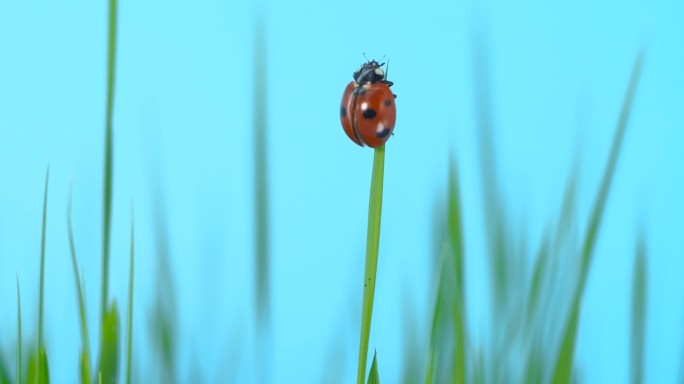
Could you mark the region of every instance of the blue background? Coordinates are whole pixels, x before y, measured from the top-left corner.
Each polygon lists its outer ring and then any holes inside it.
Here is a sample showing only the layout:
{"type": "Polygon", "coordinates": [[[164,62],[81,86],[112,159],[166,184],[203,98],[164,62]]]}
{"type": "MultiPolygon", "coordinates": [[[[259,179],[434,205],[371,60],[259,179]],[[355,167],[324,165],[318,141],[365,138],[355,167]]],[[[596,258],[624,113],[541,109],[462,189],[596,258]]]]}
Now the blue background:
{"type": "MultiPolygon", "coordinates": [[[[383,383],[400,380],[407,312],[413,313],[421,340],[426,338],[434,291],[431,229],[436,199],[444,196],[450,156],[457,160],[461,177],[466,241],[466,284],[471,330],[478,340],[488,323],[488,288],[476,131],[474,65],[489,66],[496,159],[508,209],[528,244],[538,244],[545,226],[554,220],[565,183],[575,162],[581,167],[577,218],[584,224],[603,170],[635,54],[644,47],[645,65],[586,290],[576,353],[582,379],[592,383],[627,382],[629,370],[629,318],[633,255],[638,232],[644,232],[648,247],[649,285],[645,363],[647,382],[673,382],[678,378],[684,343],[684,268],[681,219],[684,215],[682,167],[684,77],[682,48],[684,7],[681,2],[584,1],[554,5],[545,2],[349,1],[120,2],[114,122],[114,203],[110,289],[123,311],[127,289],[129,232],[132,206],[135,210],[136,252],[134,358],[139,376],[153,371],[148,331],[155,284],[154,204],[165,207],[179,314],[180,377],[198,370],[207,381],[224,380],[222,369],[230,360],[231,380],[250,383],[265,371],[273,382],[318,382],[332,366],[346,383],[355,376],[372,150],[355,146],[343,133],[337,116],[342,91],[364,58],[391,58],[389,77],[397,97],[397,126],[387,146],[382,236],[371,347],[378,350],[383,383]],[[254,17],[260,14],[266,29],[268,140],[272,266],[272,330],[266,348],[258,342],[253,307],[253,244],[252,85],[254,17]],[[473,61],[474,44],[488,52],[486,64],[473,61]]],[[[0,11],[0,345],[11,350],[16,334],[16,277],[20,278],[26,331],[36,321],[42,199],[45,170],[50,165],[46,276],[46,342],[55,382],[75,382],[80,344],[75,293],[68,250],[66,219],[69,191],[73,187],[73,216],[76,244],[85,279],[92,336],[99,308],[107,5],[103,2],[2,1],[0,11]]]]}

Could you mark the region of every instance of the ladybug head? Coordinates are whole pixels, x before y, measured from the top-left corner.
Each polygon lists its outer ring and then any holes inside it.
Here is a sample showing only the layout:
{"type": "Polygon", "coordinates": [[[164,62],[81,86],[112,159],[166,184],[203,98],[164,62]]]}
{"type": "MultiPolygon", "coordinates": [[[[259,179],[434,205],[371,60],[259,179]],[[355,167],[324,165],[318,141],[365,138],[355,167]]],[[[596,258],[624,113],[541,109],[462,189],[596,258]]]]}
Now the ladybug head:
{"type": "Polygon", "coordinates": [[[354,80],[359,84],[364,84],[380,82],[386,82],[385,78],[385,74],[381,67],[385,64],[383,63],[381,64],[374,60],[372,60],[363,64],[353,75],[354,80]]]}

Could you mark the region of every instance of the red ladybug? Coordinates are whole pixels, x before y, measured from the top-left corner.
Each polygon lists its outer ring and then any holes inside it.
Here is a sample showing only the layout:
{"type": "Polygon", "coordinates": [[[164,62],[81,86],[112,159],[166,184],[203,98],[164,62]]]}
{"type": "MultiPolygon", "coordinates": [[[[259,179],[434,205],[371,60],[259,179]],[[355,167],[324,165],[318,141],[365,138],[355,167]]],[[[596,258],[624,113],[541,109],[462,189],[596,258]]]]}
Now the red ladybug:
{"type": "Polygon", "coordinates": [[[393,131],[396,118],[395,96],[389,88],[393,83],[386,80],[386,76],[381,67],[385,65],[374,60],[364,63],[353,75],[354,80],[348,84],[343,94],[340,111],[340,117],[343,128],[348,137],[360,146],[368,146],[374,148],[382,146],[389,138],[393,131]]]}

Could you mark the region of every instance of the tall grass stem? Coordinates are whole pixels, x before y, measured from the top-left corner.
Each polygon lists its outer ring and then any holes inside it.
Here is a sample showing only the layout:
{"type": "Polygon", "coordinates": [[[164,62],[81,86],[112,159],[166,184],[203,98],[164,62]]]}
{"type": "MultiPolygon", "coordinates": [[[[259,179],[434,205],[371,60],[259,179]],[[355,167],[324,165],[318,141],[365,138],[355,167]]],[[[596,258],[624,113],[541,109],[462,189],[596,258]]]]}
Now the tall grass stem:
{"type": "Polygon", "coordinates": [[[369,204],[365,272],[363,281],[364,285],[359,353],[357,380],[358,384],[364,383],[372,315],[378,258],[382,204],[385,147],[384,145],[375,149],[372,173],[369,204]]]}

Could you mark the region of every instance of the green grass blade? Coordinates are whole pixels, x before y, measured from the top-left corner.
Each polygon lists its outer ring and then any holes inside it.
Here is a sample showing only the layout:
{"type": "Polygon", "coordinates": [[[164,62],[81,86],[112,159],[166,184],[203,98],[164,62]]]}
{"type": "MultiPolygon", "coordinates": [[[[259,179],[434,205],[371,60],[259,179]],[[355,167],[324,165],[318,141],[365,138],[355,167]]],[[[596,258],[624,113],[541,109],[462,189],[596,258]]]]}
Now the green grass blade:
{"type": "Polygon", "coordinates": [[[550,251],[550,244],[549,236],[545,235],[539,250],[535,258],[530,285],[530,289],[528,294],[527,307],[527,318],[530,322],[537,308],[538,301],[542,292],[543,283],[542,283],[544,275],[547,271],[547,267],[550,251]]]}
{"type": "Polygon", "coordinates": [[[253,81],[254,91],[253,119],[254,123],[253,133],[254,179],[255,204],[254,208],[255,242],[255,268],[256,310],[257,318],[260,323],[267,321],[269,314],[269,307],[270,251],[269,247],[270,243],[268,220],[269,215],[267,137],[266,53],[265,34],[263,23],[260,18],[257,22],[254,39],[254,77],[253,81]]]}
{"type": "Polygon", "coordinates": [[[427,370],[426,369],[425,383],[430,384],[434,382],[435,361],[440,318],[442,310],[446,306],[444,302],[445,290],[444,275],[446,271],[445,262],[445,252],[441,252],[439,260],[440,262],[437,271],[437,275],[438,279],[437,284],[437,295],[432,315],[432,321],[430,335],[430,340],[427,370]]]}
{"type": "Polygon", "coordinates": [[[605,206],[621,149],[624,138],[629,117],[632,107],[643,64],[643,54],[639,53],[635,61],[631,78],[620,115],[609,158],[602,180],[601,185],[592,212],[582,251],[582,272],[580,284],[583,287],[585,283],[599,230],[602,220],[605,206]]]}
{"type": "Polygon", "coordinates": [[[114,94],[115,74],[116,52],[117,8],[117,0],[109,0],[108,36],[107,75],[106,106],[105,129],[105,147],[104,170],[103,193],[103,251],[101,302],[102,318],[105,318],[108,299],[108,293],[110,246],[111,222],[113,179],[113,129],[112,125],[114,94]]]}
{"type": "Polygon", "coordinates": [[[177,342],[176,335],[178,335],[176,297],[171,266],[171,249],[169,244],[167,222],[163,205],[164,200],[161,186],[156,182],[154,190],[155,239],[157,251],[157,265],[155,269],[156,292],[154,306],[151,315],[149,330],[151,334],[153,346],[159,359],[158,363],[159,369],[156,373],[162,382],[172,384],[178,382],[177,371],[177,342]]]}
{"type": "Polygon", "coordinates": [[[644,361],[644,354],[647,302],[647,287],[648,283],[647,276],[647,268],[646,249],[643,238],[638,241],[634,266],[634,270],[632,300],[632,318],[631,331],[632,335],[631,358],[631,382],[634,384],[639,384],[643,382],[644,361]]]}
{"type": "Polygon", "coordinates": [[[360,343],[359,348],[359,356],[357,376],[357,384],[363,384],[365,376],[373,306],[377,267],[380,233],[384,169],[385,147],[384,145],[375,149],[370,192],[368,222],[366,256],[362,312],[360,343]]]}
{"type": "Polygon", "coordinates": [[[44,268],[45,262],[46,240],[47,207],[48,201],[49,170],[49,167],[48,167],[45,180],[44,199],[42,222],[41,250],[40,271],[39,306],[39,316],[38,335],[39,349],[42,349],[44,342],[43,336],[44,302],[44,268]]]}
{"type": "Polygon", "coordinates": [[[37,353],[33,353],[29,359],[28,373],[27,382],[30,384],[49,384],[50,381],[49,376],[49,372],[48,361],[46,351],[44,347],[38,347],[37,353]]]}
{"type": "Polygon", "coordinates": [[[86,351],[82,349],[80,359],[80,375],[82,384],[88,384],[92,382],[91,373],[91,362],[90,357],[86,351]]]}
{"type": "Polygon", "coordinates": [[[9,370],[8,369],[5,364],[5,360],[3,355],[1,351],[0,352],[0,384],[11,384],[12,382],[10,378],[9,370]]]}
{"type": "Polygon", "coordinates": [[[377,364],[377,352],[375,352],[374,355],[371,367],[368,378],[367,384],[380,384],[380,382],[377,364]]]}
{"type": "Polygon", "coordinates": [[[466,314],[463,277],[463,242],[459,179],[457,173],[455,164],[452,161],[449,179],[448,218],[448,235],[450,247],[450,253],[453,257],[454,271],[456,283],[455,304],[453,307],[454,324],[454,344],[455,346],[453,370],[451,375],[455,383],[465,383],[466,366],[465,362],[466,346],[465,322],[466,314]]]}
{"type": "Polygon", "coordinates": [[[47,358],[45,350],[43,333],[44,313],[44,293],[46,240],[47,207],[48,201],[49,171],[49,166],[46,172],[43,209],[42,224],[41,249],[40,271],[39,304],[38,333],[38,354],[33,357],[34,365],[33,373],[35,382],[40,384],[45,383],[49,383],[49,376],[47,366],[47,358]]]}
{"type": "Polygon", "coordinates": [[[17,275],[17,316],[18,326],[17,333],[18,331],[17,346],[17,354],[16,361],[17,365],[16,369],[17,383],[18,384],[22,383],[22,353],[23,355],[22,346],[22,331],[21,308],[21,300],[19,280],[17,275]]]}
{"type": "Polygon", "coordinates": [[[572,378],[572,371],[574,364],[574,352],[582,297],[589,269],[605,206],[621,148],[640,75],[643,63],[643,54],[639,53],[636,57],[629,85],[625,97],[614,137],[608,162],[605,169],[599,191],[596,197],[583,243],[581,253],[581,268],[579,284],[574,294],[571,310],[564,329],[561,347],[555,366],[553,377],[553,383],[569,383],[572,378]]]}
{"type": "Polygon", "coordinates": [[[79,271],[74,239],[71,215],[72,210],[71,205],[72,199],[70,194],[67,216],[67,222],[69,242],[71,257],[75,283],[77,290],[77,295],[79,310],[79,320],[81,332],[82,346],[81,361],[81,382],[87,384],[91,383],[90,364],[91,360],[89,335],[82,281],[79,271]]]}
{"type": "Polygon", "coordinates": [[[119,340],[119,317],[116,303],[114,300],[105,315],[104,321],[102,325],[103,335],[98,373],[101,382],[107,384],[114,384],[118,383],[119,340]]]}
{"type": "Polygon", "coordinates": [[[574,350],[576,341],[577,329],[579,318],[579,308],[580,302],[578,298],[574,298],[566,327],[564,330],[561,348],[556,363],[553,375],[553,384],[566,383],[571,383],[574,364],[574,350]]]}
{"type": "Polygon", "coordinates": [[[129,279],[128,305],[127,312],[128,310],[127,323],[127,345],[126,368],[126,383],[130,384],[131,380],[132,345],[132,322],[133,300],[134,274],[134,245],[135,241],[134,236],[134,223],[131,224],[130,256],[129,279]]]}

